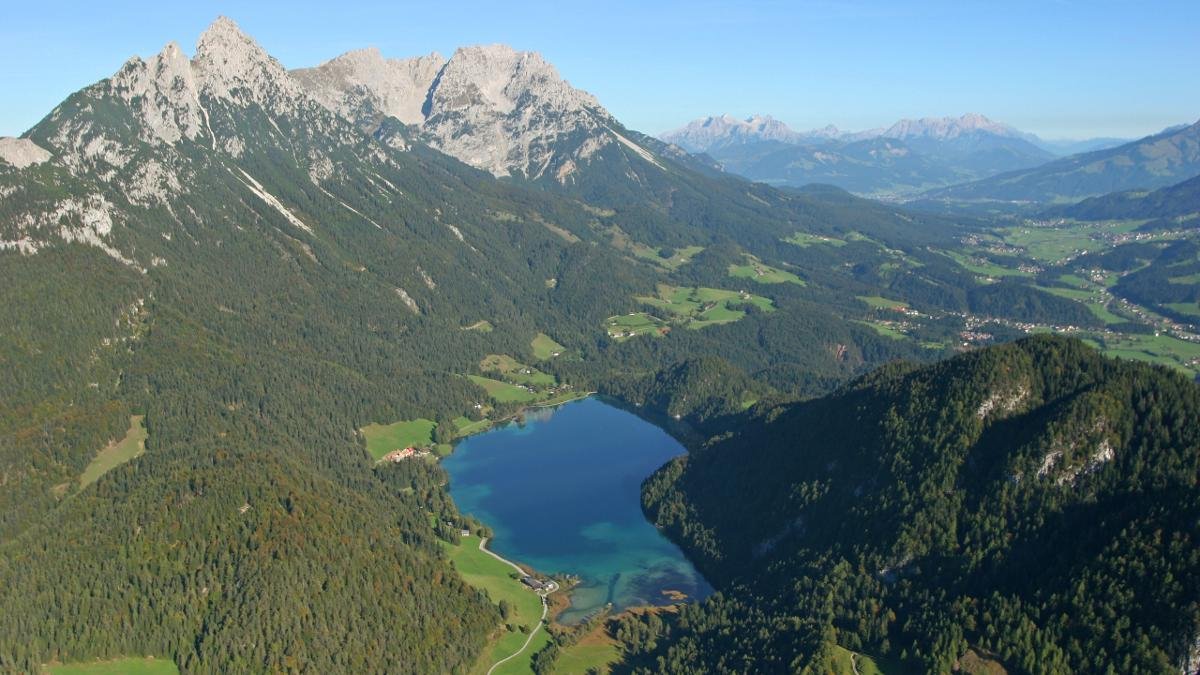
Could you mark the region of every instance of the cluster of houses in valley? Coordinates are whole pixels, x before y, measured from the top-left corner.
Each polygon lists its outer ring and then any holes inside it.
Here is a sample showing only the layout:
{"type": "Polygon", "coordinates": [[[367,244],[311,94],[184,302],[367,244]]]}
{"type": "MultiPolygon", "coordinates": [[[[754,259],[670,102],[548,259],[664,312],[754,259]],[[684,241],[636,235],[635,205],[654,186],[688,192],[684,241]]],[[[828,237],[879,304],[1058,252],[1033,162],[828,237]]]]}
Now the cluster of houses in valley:
{"type": "Polygon", "coordinates": [[[409,447],[394,450],[384,455],[380,461],[397,463],[404,460],[416,457],[423,457],[428,456],[432,453],[428,449],[409,446],[409,447]]]}

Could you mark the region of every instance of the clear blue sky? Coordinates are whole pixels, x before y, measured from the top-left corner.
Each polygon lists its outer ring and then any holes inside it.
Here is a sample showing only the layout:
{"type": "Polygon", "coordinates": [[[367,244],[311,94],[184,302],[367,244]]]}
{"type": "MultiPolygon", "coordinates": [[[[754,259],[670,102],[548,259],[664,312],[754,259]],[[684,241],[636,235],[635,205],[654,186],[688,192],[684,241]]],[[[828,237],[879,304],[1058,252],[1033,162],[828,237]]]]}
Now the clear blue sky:
{"type": "Polygon", "coordinates": [[[395,57],[438,51],[447,56],[458,45],[499,42],[543,53],[571,83],[588,90],[628,126],[654,134],[708,114],[770,113],[800,130],[832,123],[850,130],[886,125],[900,118],[978,112],[1046,137],[1137,136],[1200,117],[1200,1],[1145,2],[1098,0],[1041,0],[1037,2],[798,1],[733,2],[656,0],[585,2],[353,2],[346,0],[235,3],[192,0],[145,2],[42,2],[7,2],[0,31],[0,135],[21,134],[72,91],[112,74],[131,55],[149,56],[174,39],[190,54],[199,34],[219,13],[230,16],[289,68],[313,65],[352,48],[375,46],[395,57]]]}

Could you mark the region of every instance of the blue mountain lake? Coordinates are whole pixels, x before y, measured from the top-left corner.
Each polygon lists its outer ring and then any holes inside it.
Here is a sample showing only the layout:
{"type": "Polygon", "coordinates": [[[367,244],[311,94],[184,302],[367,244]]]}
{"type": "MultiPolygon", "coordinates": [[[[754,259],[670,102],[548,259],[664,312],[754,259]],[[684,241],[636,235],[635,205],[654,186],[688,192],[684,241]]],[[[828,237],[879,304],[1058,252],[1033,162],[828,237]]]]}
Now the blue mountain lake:
{"type": "Polygon", "coordinates": [[[686,450],[662,429],[594,397],[557,407],[529,412],[523,425],[513,423],[463,440],[442,464],[451,476],[450,492],[460,510],[488,524],[496,534],[488,545],[498,553],[548,574],[563,573],[579,576],[581,582],[571,593],[571,608],[560,617],[563,622],[574,622],[611,602],[615,611],[636,606],[671,604],[680,593],[691,599],[706,597],[713,590],[678,549],[645,519],[640,507],[640,483],[670,458],[683,454],[686,450]]]}

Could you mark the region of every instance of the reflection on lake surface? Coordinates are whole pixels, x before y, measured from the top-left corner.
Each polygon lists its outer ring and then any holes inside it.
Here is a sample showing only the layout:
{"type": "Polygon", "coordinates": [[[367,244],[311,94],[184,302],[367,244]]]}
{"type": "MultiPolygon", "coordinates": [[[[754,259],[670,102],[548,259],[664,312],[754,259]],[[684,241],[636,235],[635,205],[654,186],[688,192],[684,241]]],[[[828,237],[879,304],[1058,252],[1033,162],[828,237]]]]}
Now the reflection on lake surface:
{"type": "Polygon", "coordinates": [[[611,602],[616,611],[633,606],[670,604],[675,591],[693,599],[705,597],[712,590],[679,550],[645,519],[640,507],[640,483],[667,460],[685,452],[682,446],[662,430],[632,414],[593,398],[558,407],[530,411],[523,426],[512,424],[462,441],[442,463],[451,476],[451,493],[461,511],[474,515],[494,529],[493,550],[545,573],[566,573],[580,576],[582,583],[571,593],[572,607],[560,618],[567,623],[578,620],[611,602]]]}

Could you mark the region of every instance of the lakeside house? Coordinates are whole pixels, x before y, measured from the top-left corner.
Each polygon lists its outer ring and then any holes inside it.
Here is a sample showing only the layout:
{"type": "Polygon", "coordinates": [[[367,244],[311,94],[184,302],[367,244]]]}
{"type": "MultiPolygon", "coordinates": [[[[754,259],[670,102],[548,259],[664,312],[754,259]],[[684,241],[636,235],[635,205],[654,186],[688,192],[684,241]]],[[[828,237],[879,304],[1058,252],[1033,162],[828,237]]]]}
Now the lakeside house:
{"type": "Polygon", "coordinates": [[[382,462],[391,462],[396,463],[414,457],[421,457],[429,455],[430,451],[426,449],[420,449],[413,446],[394,450],[384,455],[380,460],[382,462]]]}
{"type": "Polygon", "coordinates": [[[546,583],[531,576],[523,576],[520,581],[533,590],[538,591],[544,590],[548,587],[546,583]]]}

